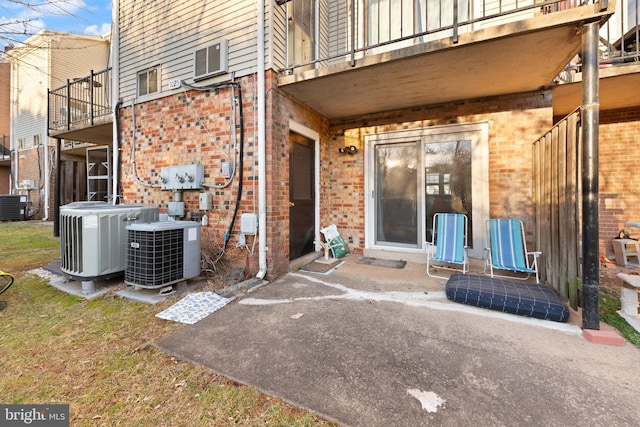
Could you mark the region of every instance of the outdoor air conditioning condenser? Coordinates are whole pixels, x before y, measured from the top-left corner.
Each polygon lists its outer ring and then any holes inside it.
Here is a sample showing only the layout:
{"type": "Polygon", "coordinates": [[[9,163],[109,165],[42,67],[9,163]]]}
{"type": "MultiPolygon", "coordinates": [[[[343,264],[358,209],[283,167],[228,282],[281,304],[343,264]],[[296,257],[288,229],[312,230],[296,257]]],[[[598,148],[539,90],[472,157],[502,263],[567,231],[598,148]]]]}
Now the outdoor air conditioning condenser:
{"type": "Polygon", "coordinates": [[[12,221],[25,220],[27,217],[27,195],[0,195],[0,221],[12,221]]]}
{"type": "Polygon", "coordinates": [[[60,208],[60,243],[61,271],[72,278],[87,281],[103,278],[114,277],[123,273],[125,269],[126,239],[126,226],[137,223],[158,221],[159,211],[158,207],[138,205],[112,205],[105,202],[74,202],[60,208]]]}
{"type": "Polygon", "coordinates": [[[125,275],[125,283],[136,287],[150,289],[163,287],[200,275],[200,223],[189,221],[167,221],[144,224],[133,224],[127,227],[127,249],[125,275]]]}

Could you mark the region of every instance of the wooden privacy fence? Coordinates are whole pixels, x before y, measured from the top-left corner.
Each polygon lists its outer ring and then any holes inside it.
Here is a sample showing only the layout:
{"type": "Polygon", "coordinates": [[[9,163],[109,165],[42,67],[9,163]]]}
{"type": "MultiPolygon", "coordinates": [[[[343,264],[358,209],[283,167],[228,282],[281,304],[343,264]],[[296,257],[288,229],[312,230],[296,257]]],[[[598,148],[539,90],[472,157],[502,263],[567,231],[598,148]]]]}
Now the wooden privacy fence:
{"type": "Polygon", "coordinates": [[[580,299],[580,193],[581,173],[580,169],[581,149],[581,116],[579,108],[567,116],[533,144],[533,189],[534,221],[533,236],[537,250],[542,251],[542,258],[539,266],[540,278],[556,291],[563,300],[569,300],[571,307],[577,309],[580,299]]]}

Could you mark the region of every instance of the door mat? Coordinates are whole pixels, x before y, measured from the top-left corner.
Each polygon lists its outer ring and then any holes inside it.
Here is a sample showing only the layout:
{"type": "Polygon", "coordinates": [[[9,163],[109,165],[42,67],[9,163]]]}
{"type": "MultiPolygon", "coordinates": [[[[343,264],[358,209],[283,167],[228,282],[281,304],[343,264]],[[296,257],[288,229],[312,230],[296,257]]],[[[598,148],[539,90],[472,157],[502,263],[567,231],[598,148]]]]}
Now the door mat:
{"type": "Polygon", "coordinates": [[[369,257],[361,257],[356,263],[363,264],[372,265],[381,267],[402,269],[406,266],[406,261],[402,260],[397,261],[395,260],[390,260],[380,259],[369,257]]]}
{"type": "Polygon", "coordinates": [[[188,324],[194,324],[204,318],[223,307],[232,300],[220,296],[212,292],[198,292],[189,294],[175,304],[160,313],[156,314],[156,317],[177,322],[188,324]]]}
{"type": "Polygon", "coordinates": [[[300,267],[299,269],[304,271],[323,274],[329,274],[336,268],[343,264],[345,262],[338,259],[328,262],[322,258],[319,260],[315,260],[308,263],[300,267]]]}

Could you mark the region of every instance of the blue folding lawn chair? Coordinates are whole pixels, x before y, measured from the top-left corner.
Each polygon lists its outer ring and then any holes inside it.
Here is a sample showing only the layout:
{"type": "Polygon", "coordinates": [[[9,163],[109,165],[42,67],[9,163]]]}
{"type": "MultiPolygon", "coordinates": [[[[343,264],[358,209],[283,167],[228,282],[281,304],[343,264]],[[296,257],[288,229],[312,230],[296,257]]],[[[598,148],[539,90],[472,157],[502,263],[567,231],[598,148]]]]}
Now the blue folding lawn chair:
{"type": "Polygon", "coordinates": [[[495,276],[494,269],[510,271],[516,273],[524,273],[528,275],[524,278],[513,276],[499,276],[502,277],[513,278],[525,280],[529,278],[531,274],[535,274],[536,280],[539,284],[538,267],[537,259],[542,253],[537,251],[527,252],[524,230],[522,221],[513,219],[489,219],[486,224],[487,232],[487,241],[490,245],[486,249],[488,253],[485,264],[485,275],[487,267],[489,266],[491,277],[495,276]]]}
{"type": "Polygon", "coordinates": [[[427,242],[427,276],[444,279],[448,277],[439,276],[431,273],[431,269],[434,262],[439,264],[437,268],[441,268],[459,271],[466,273],[468,268],[467,239],[468,220],[466,215],[449,213],[435,213],[433,220],[433,228],[436,232],[432,234],[432,238],[431,242],[427,242]],[[450,265],[461,265],[461,269],[452,267],[450,265]]]}

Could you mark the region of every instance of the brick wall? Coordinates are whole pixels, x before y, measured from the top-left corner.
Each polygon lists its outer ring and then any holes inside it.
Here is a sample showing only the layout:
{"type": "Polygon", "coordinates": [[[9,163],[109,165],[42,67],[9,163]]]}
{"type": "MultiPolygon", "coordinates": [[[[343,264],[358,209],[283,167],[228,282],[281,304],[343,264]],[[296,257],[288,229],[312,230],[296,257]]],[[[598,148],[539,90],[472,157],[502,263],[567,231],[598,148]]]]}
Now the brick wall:
{"type": "Polygon", "coordinates": [[[630,221],[640,221],[640,152],[637,148],[640,143],[640,107],[621,110],[601,111],[600,116],[599,141],[599,198],[600,253],[613,258],[613,248],[611,240],[618,235],[619,230],[625,229],[631,233],[631,237],[640,238],[640,229],[626,227],[625,222],[630,221]]]}
{"type": "MultiPolygon", "coordinates": [[[[0,61],[0,143],[6,150],[10,149],[10,77],[11,64],[8,62],[0,61]]],[[[10,190],[9,178],[10,168],[7,166],[0,166],[0,194],[9,194],[10,190]]],[[[0,151],[0,157],[2,154],[0,151]]]]}
{"type": "Polygon", "coordinates": [[[9,178],[10,170],[9,166],[0,166],[0,194],[10,194],[10,182],[9,178]]]}
{"type": "MultiPolygon", "coordinates": [[[[531,143],[552,126],[551,93],[543,91],[368,115],[343,121],[329,121],[274,86],[274,73],[267,74],[266,142],[267,196],[267,227],[266,232],[268,280],[288,272],[289,251],[289,121],[294,121],[320,133],[320,208],[321,226],[336,223],[353,254],[362,254],[364,246],[364,139],[366,135],[403,129],[419,129],[438,125],[489,122],[489,208],[491,217],[517,217],[523,219],[529,234],[532,226],[531,175],[531,143]],[[355,145],[359,151],[354,155],[340,155],[338,148],[355,145]]],[[[225,189],[212,186],[225,180],[220,177],[221,162],[228,159],[230,99],[228,88],[209,92],[190,91],[136,105],[135,170],[132,156],[131,107],[122,108],[122,173],[124,202],[158,205],[163,213],[176,195],[157,187],[162,167],[201,162],[205,168],[205,182],[213,196],[213,209],[207,213],[208,223],[202,230],[202,252],[214,258],[220,251],[236,205],[237,181],[225,189]],[[155,186],[141,185],[139,179],[155,186]]],[[[611,253],[609,237],[615,235],[627,220],[640,220],[639,183],[636,172],[638,161],[629,146],[636,142],[640,120],[640,109],[601,113],[600,153],[601,189],[601,243],[611,253]]],[[[225,266],[244,266],[249,277],[258,271],[258,245],[253,236],[247,236],[248,248],[236,248],[240,217],[243,212],[257,213],[258,172],[256,96],[254,76],[241,79],[243,95],[245,140],[244,187],[235,225],[223,260],[225,266]]],[[[183,199],[190,214],[198,212],[198,191],[184,191],[183,199]]]]}
{"type": "Polygon", "coordinates": [[[10,131],[10,78],[11,64],[8,62],[0,61],[0,138],[4,135],[9,135],[10,131]]]}
{"type": "MultiPolygon", "coordinates": [[[[233,152],[231,88],[223,88],[212,91],[200,91],[192,90],[144,103],[135,105],[136,125],[135,137],[132,132],[132,110],[131,106],[121,109],[122,163],[122,178],[123,202],[158,206],[161,213],[168,213],[168,202],[177,201],[178,196],[172,191],[162,191],[159,178],[163,167],[185,165],[201,163],[204,167],[206,191],[212,194],[213,209],[206,213],[208,224],[202,227],[202,253],[213,259],[219,258],[224,246],[224,239],[233,218],[238,190],[238,168],[232,184],[222,188],[226,181],[221,174],[222,162],[233,161],[239,157],[240,137],[240,114],[236,114],[236,137],[238,152],[233,152]]],[[[248,247],[236,247],[241,213],[257,213],[257,168],[255,100],[254,79],[245,78],[240,81],[242,90],[244,122],[244,158],[242,195],[231,237],[226,246],[224,258],[215,267],[222,273],[236,266],[249,266],[254,271],[257,264],[257,244],[254,256],[249,253],[255,236],[247,236],[248,247]]],[[[197,220],[199,213],[199,190],[185,190],[182,194],[187,219],[197,220]]]]}
{"type": "Polygon", "coordinates": [[[323,190],[322,224],[336,223],[344,239],[349,242],[350,253],[362,254],[364,246],[364,139],[365,135],[404,129],[416,129],[439,125],[470,123],[484,121],[489,121],[489,181],[490,217],[516,217],[524,221],[530,239],[532,227],[531,172],[531,143],[552,126],[551,94],[547,91],[542,91],[481,100],[452,103],[444,105],[369,115],[331,124],[330,139],[322,156],[323,181],[328,185],[323,190]],[[338,148],[354,144],[359,150],[355,156],[338,155],[338,148]]]}
{"type": "Polygon", "coordinates": [[[321,190],[321,217],[329,207],[324,204],[326,188],[321,184],[326,182],[326,176],[324,150],[328,140],[328,120],[311,109],[303,105],[276,88],[271,89],[273,84],[274,75],[269,73],[268,79],[267,138],[268,155],[267,162],[267,173],[268,177],[267,192],[267,197],[270,214],[268,218],[269,265],[276,277],[288,271],[289,255],[289,122],[293,121],[317,132],[320,136],[321,154],[321,170],[320,174],[321,190]]]}

